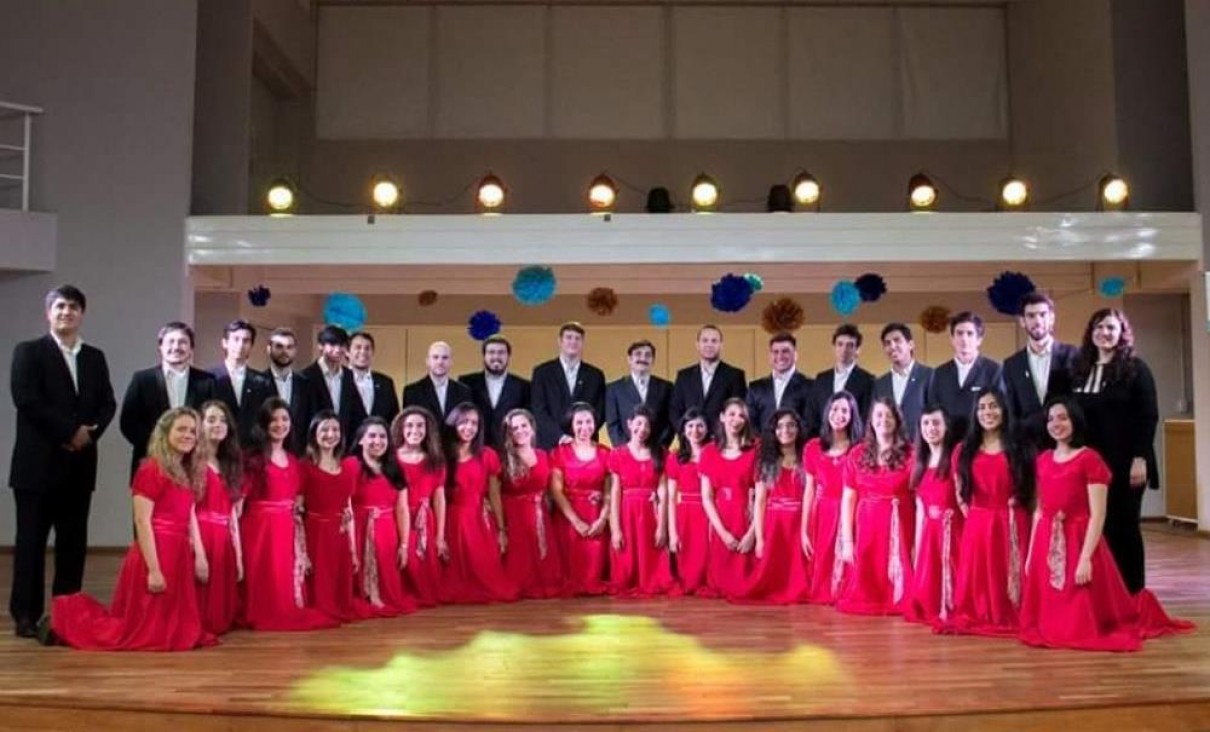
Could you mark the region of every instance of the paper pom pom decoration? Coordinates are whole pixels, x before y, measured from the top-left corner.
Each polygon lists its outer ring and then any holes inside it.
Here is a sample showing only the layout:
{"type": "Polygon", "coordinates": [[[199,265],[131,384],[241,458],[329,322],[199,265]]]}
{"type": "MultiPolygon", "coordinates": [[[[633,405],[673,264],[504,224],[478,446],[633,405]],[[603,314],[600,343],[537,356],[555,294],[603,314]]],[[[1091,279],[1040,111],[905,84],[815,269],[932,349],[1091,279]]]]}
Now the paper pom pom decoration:
{"type": "Polygon", "coordinates": [[[856,311],[862,300],[861,295],[856,285],[852,281],[842,280],[837,282],[831,290],[830,297],[832,308],[840,315],[847,316],[856,311]]]}
{"type": "Polygon", "coordinates": [[[878,300],[888,291],[883,277],[875,273],[867,273],[858,277],[855,282],[855,285],[863,302],[874,302],[878,300]]]}
{"type": "Polygon", "coordinates": [[[744,279],[748,282],[753,293],[762,291],[764,285],[762,277],[757,274],[749,272],[743,275],[744,279]]]}
{"type": "Polygon", "coordinates": [[[433,305],[438,300],[438,293],[434,290],[423,290],[418,294],[417,299],[419,306],[426,307],[433,305]]]}
{"type": "Polygon", "coordinates": [[[472,314],[468,320],[467,330],[470,336],[477,341],[484,341],[489,337],[500,332],[501,328],[501,322],[497,315],[490,311],[485,310],[481,310],[472,314]]]}
{"type": "Polygon", "coordinates": [[[753,293],[752,285],[745,277],[729,273],[711,285],[711,305],[717,310],[724,312],[738,312],[748,305],[753,293]]]}
{"type": "Polygon", "coordinates": [[[265,285],[260,285],[247,291],[247,296],[251,305],[255,307],[265,307],[271,299],[271,291],[265,285]]]}
{"type": "Polygon", "coordinates": [[[323,316],[325,324],[338,326],[350,332],[359,330],[364,324],[367,318],[366,308],[360,299],[355,295],[337,292],[329,294],[324,303],[323,316]]]}
{"type": "Polygon", "coordinates": [[[947,330],[949,320],[951,313],[950,309],[943,306],[934,305],[926,308],[922,311],[919,317],[920,324],[926,332],[936,334],[943,333],[947,330]]]}
{"type": "Polygon", "coordinates": [[[664,327],[668,326],[671,320],[671,315],[667,306],[658,303],[652,305],[649,310],[649,320],[652,325],[658,327],[664,327]]]}
{"type": "Polygon", "coordinates": [[[762,313],[762,326],[768,333],[773,333],[794,331],[802,327],[805,321],[805,314],[801,305],[793,299],[786,297],[782,297],[767,305],[762,313]]]}
{"type": "Polygon", "coordinates": [[[554,295],[556,288],[556,279],[551,268],[539,266],[530,266],[520,269],[517,273],[512,284],[512,291],[517,300],[527,306],[536,306],[548,302],[554,295]]]}
{"type": "Polygon", "coordinates": [[[1125,290],[1127,284],[1125,278],[1118,276],[1112,276],[1101,279],[1098,286],[1098,290],[1100,295],[1107,298],[1116,298],[1122,296],[1125,290]]]}
{"type": "Polygon", "coordinates": [[[598,287],[590,291],[586,297],[586,303],[589,310],[598,315],[603,316],[611,315],[614,311],[618,304],[618,298],[615,292],[612,288],[604,287],[598,287]]]}
{"type": "Polygon", "coordinates": [[[1000,274],[986,290],[988,298],[995,310],[1006,315],[1014,316],[1019,314],[1021,298],[1037,289],[1028,276],[1018,272],[1005,271],[1000,274]]]}

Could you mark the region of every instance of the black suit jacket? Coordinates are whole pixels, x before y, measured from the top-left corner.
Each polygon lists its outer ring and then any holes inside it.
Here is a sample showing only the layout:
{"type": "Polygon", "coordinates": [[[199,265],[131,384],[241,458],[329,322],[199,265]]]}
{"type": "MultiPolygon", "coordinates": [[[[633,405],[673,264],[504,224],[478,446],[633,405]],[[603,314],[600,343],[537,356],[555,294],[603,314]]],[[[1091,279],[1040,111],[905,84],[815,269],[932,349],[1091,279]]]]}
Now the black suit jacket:
{"type": "Polygon", "coordinates": [[[591,405],[596,413],[598,422],[602,422],[606,407],[606,385],[603,372],[594,365],[581,361],[574,392],[569,392],[566,376],[560,359],[556,358],[538,365],[533,371],[531,384],[532,408],[537,423],[539,448],[546,449],[555,447],[564,433],[561,426],[566,411],[573,402],[585,402],[591,405]]]}
{"type": "Polygon", "coordinates": [[[530,409],[531,389],[529,380],[507,373],[496,406],[492,406],[485,373],[481,371],[461,376],[459,380],[470,389],[474,400],[480,411],[482,428],[486,444],[493,447],[499,447],[502,434],[502,425],[504,417],[514,409],[530,409]]]}
{"type": "Polygon", "coordinates": [[[56,341],[49,334],[40,338],[19,343],[14,350],[11,371],[11,391],[17,414],[15,442],[10,467],[9,486],[15,490],[43,492],[90,492],[95,488],[97,457],[96,444],[112,420],[116,407],[106,359],[101,350],[83,343],[77,355],[77,388],[73,385],[69,368],[56,341]],[[77,453],[64,448],[81,425],[97,425],[90,444],[77,453]]]}
{"type": "Polygon", "coordinates": [[[630,374],[606,385],[606,421],[610,442],[616,446],[624,444],[629,440],[628,420],[635,407],[641,403],[646,405],[655,414],[652,432],[664,447],[670,445],[675,435],[675,428],[670,421],[669,414],[673,386],[671,382],[653,375],[649,376],[646,399],[642,400],[630,374]]]}
{"type": "MultiPolygon", "coordinates": [[[[873,375],[856,364],[845,382],[845,388],[856,400],[863,424],[868,420],[869,412],[873,397],[875,379],[873,375]]],[[[833,392],[834,369],[828,369],[818,373],[814,379],[815,401],[815,410],[816,414],[822,415],[828,399],[832,396],[833,392]]]]}
{"type": "Polygon", "coordinates": [[[747,383],[744,371],[720,360],[711,382],[709,392],[704,394],[702,388],[700,362],[678,370],[675,381],[670,411],[671,424],[679,424],[684,412],[693,406],[702,410],[711,433],[716,432],[718,417],[724,402],[731,398],[745,399],[747,392],[747,383]]]}
{"type": "MultiPolygon", "coordinates": [[[[902,398],[898,405],[904,420],[905,432],[910,440],[914,440],[919,430],[919,423],[925,402],[925,394],[934,370],[930,367],[914,362],[902,398]]],[[[873,397],[894,399],[893,374],[889,371],[876,379],[873,397]]]]}
{"type": "Polygon", "coordinates": [[[367,412],[360,392],[356,390],[356,381],[354,377],[354,393],[356,397],[352,402],[353,422],[357,427],[368,417],[372,416],[382,418],[390,425],[398,414],[400,410],[400,404],[393,379],[387,375],[376,371],[371,371],[371,378],[374,392],[374,396],[371,410],[367,412]]]}
{"type": "Polygon", "coordinates": [[[1029,365],[1028,349],[1022,349],[1008,358],[1003,365],[1003,377],[1009,408],[1019,431],[1037,446],[1047,445],[1050,441],[1046,432],[1043,408],[1045,401],[1053,396],[1071,394],[1073,390],[1073,374],[1079,350],[1076,346],[1055,342],[1052,346],[1050,367],[1045,398],[1039,401],[1029,365]]]}
{"type": "Polygon", "coordinates": [[[946,410],[956,433],[960,439],[966,433],[975,403],[981,394],[992,389],[1004,390],[1001,365],[990,358],[979,356],[970,371],[964,384],[959,385],[956,361],[951,359],[935,369],[930,380],[925,396],[925,402],[936,402],[942,405],[946,410]]]}
{"type": "Polygon", "coordinates": [[[340,404],[334,406],[319,362],[314,362],[302,371],[309,391],[307,402],[307,415],[301,423],[293,427],[292,431],[302,431],[305,444],[305,434],[314,415],[323,410],[332,410],[337,414],[346,446],[351,445],[357,429],[365,415],[351,369],[342,368],[340,404]]]}
{"type": "Polygon", "coordinates": [[[256,423],[258,413],[265,400],[276,395],[276,388],[271,378],[262,372],[246,367],[244,381],[239,402],[236,401],[233,382],[225,364],[221,364],[208,371],[214,377],[213,392],[214,398],[223,401],[236,417],[240,443],[246,447],[250,444],[252,429],[256,423]]]}
{"type": "MultiPolygon", "coordinates": [[[[311,385],[305,376],[301,372],[293,371],[290,383],[290,395],[288,399],[292,425],[291,435],[288,441],[290,451],[297,456],[304,455],[306,446],[306,433],[309,427],[309,420],[312,413],[309,404],[311,397],[311,385]]],[[[277,383],[271,370],[265,373],[271,389],[270,397],[282,396],[278,391],[277,383]]]]}
{"type": "MultiPolygon", "coordinates": [[[[807,435],[812,436],[818,432],[819,422],[814,396],[814,382],[796,370],[787,384],[783,393],[780,408],[792,409],[799,415],[803,429],[807,435]]],[[[749,385],[746,399],[753,426],[758,433],[763,431],[774,414],[779,408],[775,401],[775,393],[772,375],[752,381],[749,385]]]]}
{"type": "Polygon", "coordinates": [[[444,408],[440,404],[435,387],[431,378],[427,375],[420,379],[405,386],[402,396],[402,407],[415,406],[421,406],[428,410],[436,419],[440,427],[444,430],[444,420],[460,403],[467,402],[475,403],[471,389],[456,379],[450,378],[447,383],[446,398],[444,408]]]}
{"type": "MultiPolygon", "coordinates": [[[[171,408],[162,365],[157,365],[134,373],[125,394],[120,415],[120,430],[132,446],[131,474],[132,478],[141,460],[145,457],[149,439],[160,416],[171,408]]],[[[213,374],[190,366],[185,397],[185,406],[200,409],[203,403],[215,397],[213,374]]]]}

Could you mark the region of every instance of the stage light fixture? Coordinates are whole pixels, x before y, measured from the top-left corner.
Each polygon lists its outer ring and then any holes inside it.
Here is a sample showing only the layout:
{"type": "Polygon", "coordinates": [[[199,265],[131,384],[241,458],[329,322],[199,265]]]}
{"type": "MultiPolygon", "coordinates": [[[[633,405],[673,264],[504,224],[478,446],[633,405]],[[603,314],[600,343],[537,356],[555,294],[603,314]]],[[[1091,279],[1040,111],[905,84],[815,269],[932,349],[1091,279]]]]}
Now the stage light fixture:
{"type": "Polygon", "coordinates": [[[1001,183],[999,202],[999,208],[1006,211],[1021,210],[1029,203],[1029,190],[1027,184],[1021,179],[1011,176],[1001,183]]]}
{"type": "Polygon", "coordinates": [[[702,173],[694,179],[691,189],[691,198],[694,212],[709,212],[717,208],[720,196],[719,186],[708,174],[702,173]]]}
{"type": "Polygon", "coordinates": [[[799,207],[819,209],[822,193],[820,184],[810,173],[803,171],[798,174],[792,182],[791,187],[794,199],[799,207]]]}
{"type": "Polygon", "coordinates": [[[588,190],[588,200],[590,208],[593,212],[609,212],[613,210],[618,194],[617,186],[609,176],[603,173],[592,180],[588,190]]]}
{"type": "Polygon", "coordinates": [[[1101,178],[1098,187],[1098,210],[1125,210],[1129,204],[1129,186],[1122,177],[1109,173],[1101,178]]]}
{"type": "Polygon", "coordinates": [[[926,211],[931,210],[935,207],[937,200],[937,189],[929,177],[922,173],[917,173],[910,178],[908,190],[909,194],[908,199],[909,209],[913,211],[926,211]]]}
{"type": "Polygon", "coordinates": [[[769,190],[767,198],[766,209],[769,213],[788,213],[794,211],[794,201],[791,194],[790,187],[784,184],[774,184],[769,190]]]}
{"type": "Polygon", "coordinates": [[[297,203],[297,194],[294,186],[287,179],[281,178],[274,181],[267,190],[265,200],[267,208],[271,215],[286,215],[292,213],[297,203]]]}
{"type": "Polygon", "coordinates": [[[664,214],[671,213],[674,209],[669,190],[664,187],[654,187],[649,190],[645,205],[645,210],[651,214],[664,214]]]}
{"type": "Polygon", "coordinates": [[[478,205],[481,211],[487,213],[498,213],[505,203],[506,192],[502,181],[492,173],[488,173],[480,182],[478,186],[477,197],[478,205]]]}
{"type": "Polygon", "coordinates": [[[388,176],[378,176],[373,179],[371,190],[371,196],[375,209],[379,212],[392,212],[397,208],[401,200],[401,192],[397,183],[388,176]]]}

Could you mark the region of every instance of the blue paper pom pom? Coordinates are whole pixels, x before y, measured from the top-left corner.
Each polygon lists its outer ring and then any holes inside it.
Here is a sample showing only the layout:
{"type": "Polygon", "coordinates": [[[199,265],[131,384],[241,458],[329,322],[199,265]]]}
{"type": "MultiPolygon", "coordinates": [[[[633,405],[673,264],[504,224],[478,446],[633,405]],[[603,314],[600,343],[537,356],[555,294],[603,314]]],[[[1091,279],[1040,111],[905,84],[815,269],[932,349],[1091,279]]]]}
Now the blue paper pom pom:
{"type": "Polygon", "coordinates": [[[711,305],[717,310],[724,312],[737,312],[743,309],[750,302],[753,292],[752,285],[745,277],[729,273],[711,286],[711,305]]]}
{"type": "Polygon", "coordinates": [[[325,301],[323,312],[323,316],[325,324],[338,326],[350,332],[359,330],[364,324],[367,318],[367,313],[365,307],[360,298],[352,294],[336,292],[329,294],[325,301]]]}
{"type": "Polygon", "coordinates": [[[862,300],[861,294],[854,282],[847,280],[841,280],[836,283],[830,292],[830,299],[833,309],[842,316],[848,316],[856,311],[862,300]]]}
{"type": "Polygon", "coordinates": [[[247,291],[247,296],[250,303],[253,307],[265,307],[268,303],[271,297],[271,291],[265,285],[260,285],[247,291]]]}
{"type": "Polygon", "coordinates": [[[763,278],[757,274],[749,272],[743,275],[744,279],[747,280],[753,293],[760,292],[763,288],[763,278]]]}
{"type": "Polygon", "coordinates": [[[859,292],[862,302],[874,302],[880,299],[887,291],[887,287],[884,278],[878,274],[874,273],[867,273],[858,277],[854,283],[859,292]]]}
{"type": "Polygon", "coordinates": [[[472,314],[468,321],[467,329],[470,336],[477,341],[484,341],[489,337],[500,332],[501,328],[501,321],[495,313],[485,310],[481,310],[472,314]]]}
{"type": "Polygon", "coordinates": [[[671,320],[671,315],[667,306],[659,303],[652,305],[649,310],[649,320],[652,325],[658,327],[664,327],[668,326],[671,320]]]}
{"type": "Polygon", "coordinates": [[[1127,282],[1124,277],[1116,276],[1102,278],[1099,283],[1098,288],[1100,295],[1107,298],[1116,298],[1122,296],[1125,290],[1127,282]]]}
{"type": "Polygon", "coordinates": [[[539,266],[530,266],[520,269],[517,273],[512,284],[512,290],[517,300],[526,306],[536,306],[548,302],[554,295],[556,288],[556,281],[552,268],[539,266]]]}
{"type": "Polygon", "coordinates": [[[1035,286],[1028,276],[1018,272],[1005,271],[1000,274],[986,290],[990,302],[994,309],[1002,314],[1014,316],[1020,313],[1020,301],[1026,295],[1036,290],[1035,286]]]}

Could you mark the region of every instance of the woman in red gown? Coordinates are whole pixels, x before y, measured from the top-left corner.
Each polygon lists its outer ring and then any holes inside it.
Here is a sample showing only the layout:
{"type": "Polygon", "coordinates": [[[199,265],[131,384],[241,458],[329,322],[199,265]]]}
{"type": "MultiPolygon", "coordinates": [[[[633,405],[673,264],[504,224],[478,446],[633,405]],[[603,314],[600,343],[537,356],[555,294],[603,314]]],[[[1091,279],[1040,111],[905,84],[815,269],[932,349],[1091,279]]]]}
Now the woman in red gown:
{"type": "Polygon", "coordinates": [[[50,625],[54,640],[84,650],[122,650],[163,651],[186,650],[216,643],[216,637],[204,629],[199,609],[194,580],[207,581],[208,569],[194,514],[194,503],[206,487],[206,465],[196,450],[200,416],[189,407],[167,411],[157,422],[148,449],[148,456],[136,472],[132,486],[136,537],[123,562],[109,610],[84,592],[53,597],[50,625]]]}
{"type": "Polygon", "coordinates": [[[370,604],[376,616],[392,616],[414,612],[417,608],[416,600],[405,590],[402,572],[406,569],[409,559],[408,547],[410,528],[407,484],[398,463],[392,456],[388,425],[381,417],[371,417],[363,421],[353,438],[354,456],[345,458],[342,465],[357,476],[352,501],[359,562],[355,588],[361,598],[370,604]]]}
{"type": "Polygon", "coordinates": [[[754,552],[756,563],[750,581],[742,594],[734,599],[749,602],[777,604],[793,604],[807,601],[811,580],[810,560],[803,548],[803,507],[805,476],[802,460],[806,436],[797,413],[790,409],[779,409],[772,416],[761,438],[754,518],[756,537],[754,552]]]}
{"type": "Polygon", "coordinates": [[[801,535],[802,551],[810,561],[811,578],[807,602],[833,605],[844,583],[846,564],[839,560],[838,552],[841,505],[843,490],[843,467],[852,448],[860,439],[863,433],[862,422],[855,398],[847,391],[833,393],[822,410],[825,418],[820,437],[811,439],[804,448],[803,459],[805,474],[801,535]]]}
{"type": "Polygon", "coordinates": [[[1074,398],[1064,397],[1051,401],[1047,408],[1047,430],[1058,446],[1037,457],[1038,503],[1035,511],[1019,618],[1021,641],[1034,646],[1106,651],[1135,651],[1141,647],[1141,640],[1193,629],[1193,624],[1169,618],[1150,590],[1131,596],[1102,535],[1111,471],[1096,451],[1083,445],[1085,418],[1074,398]]]}
{"type": "Polygon", "coordinates": [[[242,544],[239,534],[239,513],[242,508],[243,459],[234,427],[234,418],[226,404],[219,400],[210,400],[202,406],[202,441],[208,464],[206,490],[195,509],[201,541],[209,568],[209,580],[196,586],[203,624],[209,632],[220,635],[233,628],[239,613],[239,583],[243,581],[242,544]]]}
{"type": "Polygon", "coordinates": [[[912,462],[912,450],[904,435],[901,415],[891,398],[881,397],[874,400],[864,439],[847,460],[843,470],[844,487],[840,528],[840,558],[849,565],[848,574],[835,607],[845,613],[880,615],[903,614],[912,582],[911,550],[913,546],[914,506],[909,485],[912,462]]]}
{"type": "Polygon", "coordinates": [[[307,459],[302,464],[307,551],[311,562],[308,587],[313,605],[321,611],[344,622],[350,622],[374,616],[372,608],[355,594],[356,552],[356,536],[353,525],[352,496],[358,479],[355,467],[344,465],[341,460],[343,437],[338,416],[332,410],[322,410],[312,418],[307,437],[307,459]]]}
{"type": "Polygon", "coordinates": [[[752,567],[752,552],[755,542],[755,527],[752,521],[756,474],[757,442],[751,426],[746,403],[740,398],[730,398],[724,403],[716,430],[715,443],[703,449],[699,470],[702,481],[703,508],[709,519],[712,530],[708,563],[708,581],[712,591],[721,597],[731,597],[743,591],[752,567]]]}
{"type": "Polygon", "coordinates": [[[397,446],[396,457],[404,473],[408,488],[409,508],[412,524],[409,540],[410,555],[404,577],[405,585],[421,607],[433,607],[440,603],[443,566],[449,555],[446,533],[446,463],[441,444],[441,438],[435,418],[426,408],[410,406],[403,409],[392,424],[392,442],[397,446]]]}
{"type": "Polygon", "coordinates": [[[637,405],[627,423],[630,437],[628,443],[616,447],[609,453],[608,462],[611,483],[609,517],[611,546],[610,565],[610,587],[615,594],[633,597],[648,597],[670,593],[675,587],[667,545],[667,498],[664,481],[662,448],[652,430],[654,415],[645,405],[637,405]]]}
{"type": "Polygon", "coordinates": [[[962,534],[963,518],[958,506],[952,466],[952,459],[955,437],[944,409],[938,405],[926,405],[920,417],[911,485],[916,490],[916,515],[914,579],[904,617],[910,621],[930,624],[948,620],[953,610],[954,580],[962,534]]]}
{"type": "Polygon", "coordinates": [[[502,557],[507,544],[503,530],[504,520],[499,481],[500,463],[495,451],[483,445],[484,435],[478,408],[472,403],[461,403],[453,409],[446,421],[447,431],[447,524],[446,535],[449,548],[449,559],[444,572],[441,601],[447,603],[485,603],[514,601],[518,596],[518,589],[505,575],[502,557]]]}
{"type": "Polygon", "coordinates": [[[531,413],[523,409],[514,409],[507,414],[502,425],[504,451],[501,484],[507,543],[505,558],[505,573],[520,589],[523,598],[551,598],[564,594],[563,568],[546,500],[551,470],[547,454],[533,445],[535,422],[531,413]]]}
{"type": "Polygon", "coordinates": [[[580,401],[570,407],[564,430],[572,437],[572,442],[559,445],[550,451],[551,475],[551,494],[557,509],[553,522],[564,565],[567,593],[574,595],[600,595],[609,591],[608,577],[609,537],[606,532],[609,520],[608,466],[609,450],[595,442],[599,426],[592,406],[580,401]]]}
{"type": "Polygon", "coordinates": [[[710,525],[702,504],[699,468],[702,451],[709,439],[709,428],[700,409],[695,407],[687,410],[682,417],[678,429],[678,451],[665,461],[668,501],[669,550],[673,557],[675,574],[681,593],[694,595],[708,594],[707,574],[710,525]]]}
{"type": "Polygon", "coordinates": [[[971,426],[955,458],[955,473],[959,494],[959,507],[965,516],[954,594],[954,610],[950,620],[937,624],[941,631],[1005,637],[1017,637],[1022,573],[1029,529],[1027,509],[1035,494],[1035,467],[1031,449],[1026,441],[1017,438],[1005,397],[998,389],[982,394],[976,402],[971,426]]]}
{"type": "Polygon", "coordinates": [[[246,461],[246,500],[241,522],[245,571],[242,625],[255,630],[280,631],[303,631],[340,625],[338,620],[307,605],[306,578],[309,567],[301,509],[302,471],[299,462],[285,447],[292,427],[288,403],[274,396],[263,403],[253,434],[254,446],[246,461]]]}

